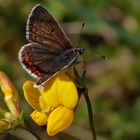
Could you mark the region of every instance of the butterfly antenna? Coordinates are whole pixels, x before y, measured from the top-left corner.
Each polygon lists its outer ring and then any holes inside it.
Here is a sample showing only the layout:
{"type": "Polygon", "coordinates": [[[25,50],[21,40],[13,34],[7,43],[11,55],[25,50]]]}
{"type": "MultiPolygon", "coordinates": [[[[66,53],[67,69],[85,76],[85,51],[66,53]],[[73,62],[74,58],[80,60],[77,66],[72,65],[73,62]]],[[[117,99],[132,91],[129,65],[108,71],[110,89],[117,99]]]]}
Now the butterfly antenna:
{"type": "MultiPolygon", "coordinates": [[[[100,55],[95,53],[86,51],[88,53],[100,58],[107,60],[107,57],[105,56],[100,55]]],[[[78,46],[80,44],[81,36],[82,31],[85,25],[85,23],[83,21],[80,31],[80,33],[78,41],[78,46]]]]}
{"type": "Polygon", "coordinates": [[[81,34],[83,29],[85,25],[85,23],[83,21],[80,31],[80,33],[77,46],[79,46],[81,38],[81,34]]]}
{"type": "Polygon", "coordinates": [[[92,52],[86,51],[86,53],[90,54],[103,59],[107,60],[108,58],[105,56],[98,54],[92,52]]]}

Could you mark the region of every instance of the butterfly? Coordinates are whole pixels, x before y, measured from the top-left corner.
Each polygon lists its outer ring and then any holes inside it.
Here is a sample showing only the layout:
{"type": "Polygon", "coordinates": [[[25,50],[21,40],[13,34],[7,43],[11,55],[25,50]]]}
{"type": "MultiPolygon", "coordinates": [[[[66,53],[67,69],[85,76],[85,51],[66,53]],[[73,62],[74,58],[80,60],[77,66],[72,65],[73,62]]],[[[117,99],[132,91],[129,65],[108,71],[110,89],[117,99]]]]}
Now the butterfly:
{"type": "Polygon", "coordinates": [[[36,82],[33,87],[38,87],[43,85],[50,79],[61,71],[67,68],[72,64],[77,61],[77,59],[80,55],[84,53],[84,49],[82,48],[74,48],[72,44],[66,34],[60,26],[52,16],[45,8],[38,4],[34,7],[33,8],[28,18],[27,22],[26,33],[26,37],[29,42],[29,43],[23,46],[20,50],[18,55],[19,57],[19,61],[22,66],[28,74],[32,76],[36,81],[36,82]]]}

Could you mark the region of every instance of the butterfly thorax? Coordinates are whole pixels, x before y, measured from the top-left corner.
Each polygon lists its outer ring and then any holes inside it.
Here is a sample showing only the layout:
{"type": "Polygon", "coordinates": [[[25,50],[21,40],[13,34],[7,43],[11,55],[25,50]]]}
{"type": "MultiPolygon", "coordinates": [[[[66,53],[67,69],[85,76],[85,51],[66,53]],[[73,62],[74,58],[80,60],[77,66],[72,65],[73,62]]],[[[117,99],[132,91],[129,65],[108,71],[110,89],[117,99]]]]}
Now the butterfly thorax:
{"type": "Polygon", "coordinates": [[[73,49],[69,49],[62,53],[58,56],[58,60],[61,62],[65,61],[69,59],[69,61],[73,58],[75,57],[73,56],[78,56],[83,54],[85,50],[84,48],[71,48],[73,49]]]}

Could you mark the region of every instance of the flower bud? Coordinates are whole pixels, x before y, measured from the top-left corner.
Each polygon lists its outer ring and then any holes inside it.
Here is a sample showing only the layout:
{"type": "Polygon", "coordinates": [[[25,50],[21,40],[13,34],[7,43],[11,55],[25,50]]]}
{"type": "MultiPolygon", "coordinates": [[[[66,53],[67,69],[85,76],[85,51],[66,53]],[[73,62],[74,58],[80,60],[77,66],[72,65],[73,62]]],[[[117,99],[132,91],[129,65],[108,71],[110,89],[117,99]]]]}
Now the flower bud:
{"type": "Polygon", "coordinates": [[[19,116],[20,112],[21,113],[19,105],[19,102],[18,104],[19,100],[18,93],[15,87],[11,81],[8,77],[4,72],[0,72],[0,85],[2,90],[4,94],[4,99],[11,113],[15,116],[19,116]]]}

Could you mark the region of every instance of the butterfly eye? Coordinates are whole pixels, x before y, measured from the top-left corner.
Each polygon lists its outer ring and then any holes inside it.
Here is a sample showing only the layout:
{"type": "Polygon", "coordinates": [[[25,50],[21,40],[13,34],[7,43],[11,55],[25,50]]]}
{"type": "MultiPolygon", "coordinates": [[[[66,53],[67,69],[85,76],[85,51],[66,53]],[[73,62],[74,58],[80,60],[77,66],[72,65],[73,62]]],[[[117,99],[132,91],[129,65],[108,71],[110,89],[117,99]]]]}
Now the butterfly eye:
{"type": "Polygon", "coordinates": [[[84,53],[85,49],[83,48],[76,48],[75,50],[81,55],[84,53]]]}

